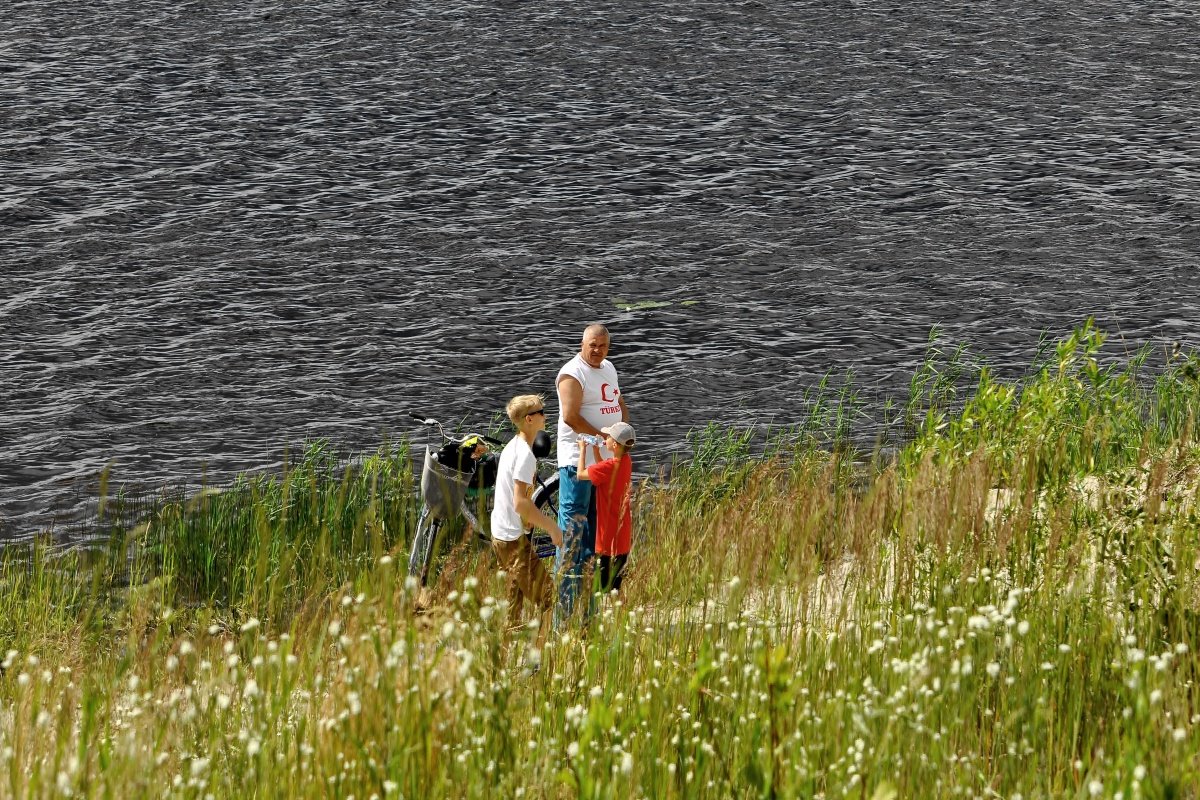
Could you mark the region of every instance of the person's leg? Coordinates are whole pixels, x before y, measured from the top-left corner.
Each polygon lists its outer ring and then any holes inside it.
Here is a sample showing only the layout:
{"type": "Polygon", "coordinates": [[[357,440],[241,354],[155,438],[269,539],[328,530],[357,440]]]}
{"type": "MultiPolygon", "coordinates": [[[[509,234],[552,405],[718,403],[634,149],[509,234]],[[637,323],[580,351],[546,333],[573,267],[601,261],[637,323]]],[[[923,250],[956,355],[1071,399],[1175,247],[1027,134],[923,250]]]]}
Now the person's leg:
{"type": "Polygon", "coordinates": [[[605,590],[606,594],[613,592],[620,594],[627,563],[628,554],[611,556],[608,578],[608,582],[605,590]]]}
{"type": "Polygon", "coordinates": [[[584,615],[585,622],[595,615],[597,608],[597,588],[594,572],[596,551],[597,511],[597,500],[594,487],[590,494],[587,516],[588,522],[588,529],[581,547],[581,574],[589,562],[592,562],[593,570],[593,576],[589,584],[588,601],[584,615]]]}
{"type": "MultiPolygon", "coordinates": [[[[534,645],[538,652],[536,656],[532,656],[528,665],[535,669],[540,662],[540,657],[550,626],[550,614],[554,606],[555,597],[552,582],[541,561],[537,556],[528,537],[523,537],[515,542],[509,543],[511,573],[517,585],[517,606],[525,599],[529,599],[540,619],[534,645]]],[[[507,658],[507,636],[504,653],[507,658]]],[[[519,625],[519,620],[513,620],[510,616],[511,621],[519,625]]],[[[510,603],[514,602],[510,594],[510,603]]],[[[516,629],[510,626],[510,631],[516,629]]]]}
{"type": "Polygon", "coordinates": [[[628,555],[597,555],[597,569],[599,590],[604,596],[608,596],[611,592],[620,590],[628,555]]]}
{"type": "Polygon", "coordinates": [[[521,613],[524,596],[522,589],[522,572],[523,566],[520,562],[518,545],[523,541],[510,542],[493,540],[493,547],[496,554],[500,569],[505,570],[506,598],[508,602],[508,608],[506,624],[510,632],[521,627],[521,613]]]}
{"type": "Polygon", "coordinates": [[[527,573],[528,577],[527,594],[540,616],[540,625],[535,641],[535,645],[539,652],[543,649],[550,626],[556,598],[553,583],[542,562],[533,551],[531,547],[527,547],[528,559],[527,573]]]}
{"type": "Polygon", "coordinates": [[[555,618],[556,625],[562,625],[574,610],[576,600],[581,587],[583,565],[592,553],[595,541],[590,539],[591,528],[588,523],[589,505],[592,499],[592,486],[590,482],[577,480],[575,467],[561,467],[559,471],[559,526],[563,533],[563,543],[555,552],[555,573],[559,582],[558,601],[555,618]]]}

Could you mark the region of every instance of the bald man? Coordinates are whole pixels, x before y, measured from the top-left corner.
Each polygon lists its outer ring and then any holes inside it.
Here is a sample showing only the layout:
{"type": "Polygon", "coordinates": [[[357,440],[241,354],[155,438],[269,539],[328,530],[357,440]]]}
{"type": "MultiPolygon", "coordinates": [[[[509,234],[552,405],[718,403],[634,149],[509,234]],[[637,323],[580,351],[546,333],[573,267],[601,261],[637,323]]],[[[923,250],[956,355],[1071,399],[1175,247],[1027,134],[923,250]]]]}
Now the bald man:
{"type": "MultiPolygon", "coordinates": [[[[590,324],[583,331],[580,352],[560,369],[556,380],[559,408],[557,435],[557,457],[559,469],[559,527],[563,533],[563,541],[556,551],[555,570],[560,580],[556,624],[561,625],[573,612],[581,586],[584,568],[595,552],[595,500],[590,482],[577,479],[577,466],[581,435],[601,436],[601,429],[620,421],[628,421],[629,413],[618,383],[618,373],[607,357],[610,345],[610,333],[602,324],[590,324]]],[[[586,617],[594,610],[590,596],[586,617]]],[[[602,448],[602,459],[613,455],[602,448]]]]}

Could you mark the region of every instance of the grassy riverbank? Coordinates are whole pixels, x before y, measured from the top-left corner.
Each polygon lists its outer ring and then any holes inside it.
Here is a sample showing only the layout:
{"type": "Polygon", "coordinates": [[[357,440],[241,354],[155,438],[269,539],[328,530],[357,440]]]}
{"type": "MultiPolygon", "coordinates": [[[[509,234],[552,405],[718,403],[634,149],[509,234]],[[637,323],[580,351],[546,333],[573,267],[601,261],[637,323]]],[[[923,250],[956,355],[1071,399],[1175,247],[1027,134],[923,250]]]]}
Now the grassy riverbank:
{"type": "Polygon", "coordinates": [[[507,654],[501,647],[502,593],[486,553],[463,552],[445,575],[433,611],[417,617],[402,565],[415,507],[407,449],[387,448],[347,470],[317,447],[282,477],[247,479],[228,491],[165,504],[137,531],[114,533],[110,548],[86,553],[6,552],[0,565],[0,631],[7,654],[0,683],[0,796],[592,797],[1191,797],[1200,783],[1200,689],[1197,685],[1200,453],[1195,426],[1200,397],[1196,358],[1176,359],[1157,381],[1138,379],[1141,359],[1106,369],[1096,362],[1101,336],[1087,328],[1073,335],[1018,385],[980,374],[976,388],[954,406],[935,362],[914,381],[910,438],[894,457],[864,466],[844,446],[825,447],[814,426],[777,439],[762,458],[748,458],[749,439],[738,431],[709,431],[669,487],[643,487],[639,498],[637,555],[624,604],[609,604],[586,635],[552,636],[534,672],[526,654],[534,632],[523,631],[507,654]]]}

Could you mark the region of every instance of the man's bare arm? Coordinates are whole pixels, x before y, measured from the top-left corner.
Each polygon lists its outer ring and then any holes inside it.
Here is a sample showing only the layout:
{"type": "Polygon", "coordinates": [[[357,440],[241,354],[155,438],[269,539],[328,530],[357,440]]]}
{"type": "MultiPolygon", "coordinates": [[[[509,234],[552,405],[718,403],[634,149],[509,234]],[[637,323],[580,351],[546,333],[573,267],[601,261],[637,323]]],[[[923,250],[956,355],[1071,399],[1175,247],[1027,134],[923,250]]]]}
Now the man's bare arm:
{"type": "Polygon", "coordinates": [[[578,434],[588,434],[599,435],[601,431],[589,423],[581,414],[581,409],[583,397],[583,389],[578,380],[569,376],[563,376],[559,380],[557,385],[560,413],[567,424],[578,434]]]}

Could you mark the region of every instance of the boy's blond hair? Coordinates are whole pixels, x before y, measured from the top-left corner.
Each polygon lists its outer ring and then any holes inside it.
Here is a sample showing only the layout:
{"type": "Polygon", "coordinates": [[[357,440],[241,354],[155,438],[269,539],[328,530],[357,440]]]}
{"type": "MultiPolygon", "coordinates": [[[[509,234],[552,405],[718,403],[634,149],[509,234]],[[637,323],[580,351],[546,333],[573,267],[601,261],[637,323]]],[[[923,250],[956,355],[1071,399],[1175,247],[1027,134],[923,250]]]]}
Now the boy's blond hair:
{"type": "Polygon", "coordinates": [[[514,396],[507,404],[506,409],[507,416],[513,424],[519,426],[522,419],[533,411],[545,407],[544,396],[536,394],[514,396]]]}

